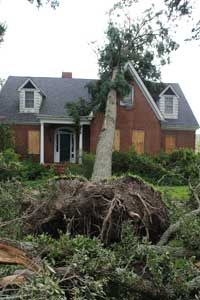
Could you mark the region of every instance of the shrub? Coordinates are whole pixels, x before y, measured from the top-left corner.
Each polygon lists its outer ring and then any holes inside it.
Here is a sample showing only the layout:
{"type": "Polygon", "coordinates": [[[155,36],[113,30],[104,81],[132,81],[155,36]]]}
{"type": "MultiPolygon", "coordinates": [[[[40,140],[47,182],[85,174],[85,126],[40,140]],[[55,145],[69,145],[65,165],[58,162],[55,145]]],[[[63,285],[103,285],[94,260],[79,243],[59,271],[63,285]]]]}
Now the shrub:
{"type": "MultiPolygon", "coordinates": [[[[7,181],[5,182],[0,182],[0,223],[3,222],[11,221],[19,217],[20,217],[21,213],[22,205],[23,193],[23,189],[20,183],[16,181],[7,181]]],[[[20,224],[16,220],[15,222],[8,225],[4,228],[3,226],[0,231],[0,236],[3,237],[7,236],[7,237],[15,239],[16,238],[21,234],[20,224]]]]}
{"type": "Polygon", "coordinates": [[[134,150],[130,150],[130,151],[125,153],[123,152],[114,152],[113,155],[113,161],[112,170],[114,175],[120,175],[124,173],[128,173],[128,172],[132,174],[137,175],[153,183],[156,183],[159,179],[165,175],[168,175],[168,171],[160,164],[155,162],[153,158],[151,156],[144,154],[140,155],[135,152],[134,150]]]}
{"type": "Polygon", "coordinates": [[[155,156],[151,156],[146,154],[138,154],[132,149],[128,152],[113,152],[113,166],[112,170],[114,175],[120,175],[128,172],[141,177],[150,182],[155,184],[168,185],[184,185],[188,183],[189,178],[194,179],[198,177],[198,167],[200,164],[200,154],[195,154],[192,150],[188,149],[181,149],[173,151],[170,155],[163,152],[155,156]]]}
{"type": "Polygon", "coordinates": [[[41,163],[32,162],[31,160],[27,160],[23,162],[23,166],[21,174],[22,178],[26,180],[32,180],[41,179],[48,176],[53,175],[54,172],[53,169],[50,170],[45,167],[46,166],[39,164],[41,163]]]}
{"type": "Polygon", "coordinates": [[[20,173],[22,169],[22,165],[19,161],[19,156],[15,153],[13,149],[7,149],[3,152],[0,152],[0,181],[10,179],[15,177],[19,178],[20,177],[20,173]]]}
{"type": "Polygon", "coordinates": [[[0,152],[4,151],[9,148],[13,148],[14,147],[14,143],[13,132],[11,126],[6,124],[0,124],[0,152]]]}
{"type": "Polygon", "coordinates": [[[91,178],[94,164],[95,157],[93,154],[84,152],[82,158],[82,164],[80,165],[74,164],[70,164],[65,170],[65,174],[70,175],[77,175],[82,176],[88,179],[90,179],[91,178]]]}

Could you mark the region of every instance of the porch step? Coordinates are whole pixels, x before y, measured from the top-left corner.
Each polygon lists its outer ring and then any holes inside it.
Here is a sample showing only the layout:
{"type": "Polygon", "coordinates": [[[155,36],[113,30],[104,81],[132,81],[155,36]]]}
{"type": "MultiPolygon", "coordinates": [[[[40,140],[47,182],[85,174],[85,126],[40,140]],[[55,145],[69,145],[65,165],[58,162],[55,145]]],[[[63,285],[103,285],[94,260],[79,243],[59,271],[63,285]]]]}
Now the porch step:
{"type": "Polygon", "coordinates": [[[57,175],[65,174],[64,173],[64,172],[68,164],[67,163],[63,164],[57,163],[45,163],[44,166],[49,169],[51,167],[53,167],[54,168],[57,175]]]}

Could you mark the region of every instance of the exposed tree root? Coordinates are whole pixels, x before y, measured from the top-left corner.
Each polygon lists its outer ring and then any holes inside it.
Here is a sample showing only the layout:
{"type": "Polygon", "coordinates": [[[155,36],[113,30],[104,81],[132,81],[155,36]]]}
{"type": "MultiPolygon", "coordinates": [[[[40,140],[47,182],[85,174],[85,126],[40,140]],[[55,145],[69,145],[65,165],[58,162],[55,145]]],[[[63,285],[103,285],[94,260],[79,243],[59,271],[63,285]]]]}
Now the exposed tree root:
{"type": "Polygon", "coordinates": [[[161,199],[161,194],[146,184],[141,179],[130,177],[126,177],[120,179],[100,182],[96,183],[84,182],[77,180],[60,180],[53,187],[53,191],[54,195],[53,200],[45,200],[45,204],[41,206],[41,202],[32,201],[30,206],[25,212],[26,216],[32,215],[24,219],[24,223],[25,233],[39,234],[45,232],[54,237],[59,237],[59,231],[68,232],[73,235],[79,234],[83,234],[100,237],[104,243],[108,243],[120,240],[122,223],[128,220],[132,222],[135,233],[140,236],[145,236],[153,242],[158,241],[163,232],[167,229],[169,222],[167,209],[161,199]],[[36,209],[39,205],[40,209],[36,209]]]}

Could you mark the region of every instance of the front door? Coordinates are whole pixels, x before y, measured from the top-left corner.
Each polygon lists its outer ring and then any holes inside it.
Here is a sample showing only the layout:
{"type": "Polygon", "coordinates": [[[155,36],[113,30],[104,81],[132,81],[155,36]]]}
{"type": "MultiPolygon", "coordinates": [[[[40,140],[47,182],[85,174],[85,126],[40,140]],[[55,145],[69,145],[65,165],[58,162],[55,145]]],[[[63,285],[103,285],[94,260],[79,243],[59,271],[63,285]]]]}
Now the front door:
{"type": "Polygon", "coordinates": [[[60,162],[70,161],[70,134],[62,133],[60,133],[60,162]]]}

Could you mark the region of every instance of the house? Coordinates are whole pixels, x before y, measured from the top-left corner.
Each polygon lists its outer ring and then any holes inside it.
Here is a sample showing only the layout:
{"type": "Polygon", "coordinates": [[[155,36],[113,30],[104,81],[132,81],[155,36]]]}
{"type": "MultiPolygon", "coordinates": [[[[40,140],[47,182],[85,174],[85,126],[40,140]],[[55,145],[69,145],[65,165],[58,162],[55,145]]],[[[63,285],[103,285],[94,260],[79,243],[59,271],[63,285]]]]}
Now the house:
{"type": "MultiPolygon", "coordinates": [[[[81,155],[82,151],[95,152],[96,147],[103,120],[103,113],[81,117],[80,126],[80,132],[78,136],[77,135],[73,118],[68,115],[65,106],[67,102],[71,102],[79,97],[83,97],[89,100],[89,95],[86,86],[91,80],[87,79],[73,79],[71,73],[63,71],[62,78],[22,77],[16,77],[12,76],[8,78],[0,94],[0,122],[10,123],[13,127],[15,136],[16,150],[23,157],[32,157],[36,160],[42,163],[76,162],[77,149],[79,149],[79,161],[81,161],[81,155]]],[[[175,83],[171,84],[165,84],[155,91],[151,93],[139,76],[131,63],[128,63],[126,67],[132,75],[131,89],[131,93],[123,99],[118,99],[117,112],[117,119],[114,144],[113,149],[127,152],[133,144],[139,153],[157,154],[162,150],[169,152],[176,148],[188,148],[195,149],[195,131],[199,126],[183,93],[179,85],[175,83]]]]}

